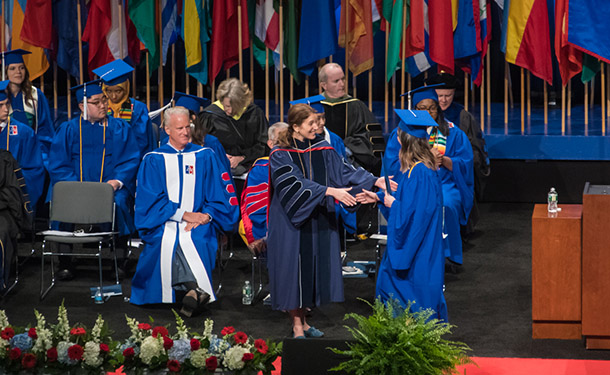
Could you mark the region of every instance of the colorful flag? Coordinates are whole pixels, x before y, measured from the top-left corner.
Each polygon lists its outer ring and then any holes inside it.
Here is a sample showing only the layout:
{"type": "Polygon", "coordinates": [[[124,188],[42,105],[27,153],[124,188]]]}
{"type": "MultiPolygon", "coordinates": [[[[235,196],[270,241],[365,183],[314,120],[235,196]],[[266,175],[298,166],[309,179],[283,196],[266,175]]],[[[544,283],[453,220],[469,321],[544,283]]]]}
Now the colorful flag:
{"type": "Polygon", "coordinates": [[[562,84],[565,86],[572,77],[582,71],[583,67],[583,56],[581,51],[577,49],[572,45],[568,43],[568,26],[569,22],[568,11],[568,0],[556,0],[555,7],[555,29],[554,42],[555,52],[558,62],[559,71],[562,79],[562,84]]]}
{"type": "Polygon", "coordinates": [[[178,7],[177,0],[161,0],[161,7],[162,11],[161,15],[162,21],[162,42],[163,64],[164,66],[166,64],[169,47],[171,45],[176,41],[179,30],[177,30],[178,7]]]}
{"type": "Polygon", "coordinates": [[[582,58],[582,68],[581,79],[582,83],[587,83],[594,79],[596,74],[601,70],[600,60],[586,53],[583,53],[582,58]]]}
{"type": "Polygon", "coordinates": [[[21,39],[34,46],[50,49],[52,45],[52,38],[53,34],[52,29],[52,17],[48,16],[52,14],[52,0],[27,0],[26,9],[23,22],[23,26],[20,33],[21,39]]]}
{"type": "MultiPolygon", "coordinates": [[[[248,15],[249,33],[251,38],[251,42],[253,50],[253,56],[254,58],[261,68],[265,68],[266,58],[267,58],[266,51],[267,47],[265,46],[264,42],[259,39],[256,35],[256,22],[259,22],[257,16],[257,11],[260,4],[256,1],[248,1],[248,15]]],[[[273,61],[271,59],[269,62],[271,67],[273,65],[273,61]]],[[[279,4],[278,0],[274,0],[274,4],[279,4]]],[[[279,33],[279,24],[278,26],[278,35],[279,33]]]]}
{"type": "Polygon", "coordinates": [[[471,80],[476,86],[480,86],[483,76],[482,74],[484,65],[483,61],[488,49],[488,45],[491,35],[491,22],[488,16],[488,0],[461,0],[459,5],[458,18],[458,24],[454,36],[454,44],[456,63],[464,71],[471,74],[471,80]]]}
{"type": "Polygon", "coordinates": [[[342,7],[342,16],[340,24],[339,45],[347,49],[349,61],[349,69],[355,76],[372,68],[374,64],[372,17],[371,0],[343,0],[341,5],[342,7]],[[346,31],[346,25],[350,27],[346,31]]]}
{"type": "Polygon", "coordinates": [[[453,75],[454,70],[453,25],[451,7],[451,0],[428,0],[429,40],[429,49],[432,60],[438,64],[439,68],[453,75]]]}
{"type": "Polygon", "coordinates": [[[299,19],[298,11],[301,9],[301,0],[295,0],[293,1],[289,1],[285,10],[284,29],[284,46],[283,57],[284,63],[288,68],[296,83],[300,85],[301,79],[298,67],[298,43],[299,19]]]}
{"type": "MultiPolygon", "coordinates": [[[[74,77],[80,77],[79,55],[77,15],[77,6],[74,0],[55,0],[53,3],[53,23],[57,39],[56,44],[54,44],[51,51],[59,67],[74,77]]],[[[83,3],[81,10],[81,30],[83,30],[86,24],[86,17],[87,13],[83,3]]]]}
{"type": "MultiPolygon", "coordinates": [[[[213,81],[224,66],[224,69],[229,69],[238,63],[239,51],[238,47],[239,31],[238,7],[235,0],[215,0],[213,3],[213,12],[211,42],[210,54],[209,73],[210,81],[213,81]]],[[[242,49],[249,48],[248,8],[246,0],[239,0],[241,5],[241,32],[242,49]]]]}
{"type": "Polygon", "coordinates": [[[325,58],[335,53],[338,49],[335,17],[333,4],[327,0],[310,0],[307,2],[303,2],[301,12],[298,57],[298,66],[300,70],[308,76],[312,74],[318,60],[325,58]]]}
{"type": "MultiPolygon", "coordinates": [[[[429,25],[428,0],[424,0],[422,9],[423,13],[421,20],[424,26],[423,30],[424,50],[406,58],[407,69],[410,75],[414,76],[414,77],[426,71],[435,65],[435,62],[431,59],[429,49],[429,25]]],[[[418,28],[419,26],[414,25],[413,22],[407,30],[407,37],[409,34],[409,29],[410,27],[412,33],[415,32],[419,33],[418,28]]],[[[414,34],[413,33],[411,46],[413,46],[413,41],[415,40],[419,42],[420,37],[414,34]]],[[[413,8],[411,8],[411,20],[414,21],[416,13],[413,12],[413,8]]],[[[419,14],[419,10],[417,10],[417,14],[419,14]]],[[[451,50],[453,54],[453,49],[451,49],[451,50]]],[[[414,2],[410,3],[413,5],[414,2]]]]}
{"type": "Polygon", "coordinates": [[[155,1],[149,0],[126,0],[128,12],[128,14],[134,25],[137,31],[138,39],[142,42],[149,53],[149,57],[148,59],[151,73],[159,67],[159,51],[158,34],[156,29],[155,14],[155,1]]]}
{"type": "Polygon", "coordinates": [[[30,79],[33,80],[41,76],[49,68],[49,64],[43,48],[37,47],[30,44],[23,40],[20,35],[24,19],[24,13],[27,7],[27,0],[9,0],[5,2],[6,8],[4,14],[7,21],[8,32],[5,35],[7,45],[7,49],[23,49],[31,52],[31,54],[23,56],[24,62],[29,72],[30,79]]]}
{"type": "Polygon", "coordinates": [[[395,72],[396,68],[400,61],[400,56],[402,37],[402,30],[404,29],[403,14],[403,5],[405,0],[396,0],[393,5],[391,0],[385,0],[383,7],[383,16],[389,23],[389,31],[388,42],[388,46],[386,62],[387,75],[385,80],[389,81],[395,72]]]}
{"type": "Polygon", "coordinates": [[[610,17],[610,8],[607,1],[599,0],[570,0],[568,14],[568,42],[587,54],[610,63],[610,46],[607,41],[610,34],[610,25],[607,18],[610,17]]]}
{"type": "Polygon", "coordinates": [[[208,1],[205,6],[199,0],[184,0],[182,37],[184,41],[185,49],[185,56],[186,72],[203,84],[207,84],[208,72],[207,44],[210,40],[208,33],[208,1]]]}
{"type": "Polygon", "coordinates": [[[256,1],[255,14],[255,36],[264,43],[266,47],[273,51],[279,52],[279,15],[275,7],[274,0],[262,0],[260,1],[256,1]]]}
{"type": "Polygon", "coordinates": [[[506,61],[510,63],[515,64],[528,70],[534,75],[546,81],[552,85],[552,64],[550,42],[550,34],[547,4],[546,0],[523,0],[521,1],[511,1],[510,3],[507,26],[506,53],[506,61]]]}

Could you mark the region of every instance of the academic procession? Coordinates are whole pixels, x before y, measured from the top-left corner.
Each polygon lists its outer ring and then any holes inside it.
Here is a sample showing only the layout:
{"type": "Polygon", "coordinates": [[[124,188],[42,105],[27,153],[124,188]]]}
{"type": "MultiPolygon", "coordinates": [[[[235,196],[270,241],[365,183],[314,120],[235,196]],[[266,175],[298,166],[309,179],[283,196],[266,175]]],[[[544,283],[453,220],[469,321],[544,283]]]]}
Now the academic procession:
{"type": "Polygon", "coordinates": [[[610,374],[610,282],[609,278],[610,152],[605,123],[610,117],[610,25],[610,5],[597,0],[1,0],[0,35],[0,260],[0,373],[323,374],[330,372],[379,374],[610,374]]]}

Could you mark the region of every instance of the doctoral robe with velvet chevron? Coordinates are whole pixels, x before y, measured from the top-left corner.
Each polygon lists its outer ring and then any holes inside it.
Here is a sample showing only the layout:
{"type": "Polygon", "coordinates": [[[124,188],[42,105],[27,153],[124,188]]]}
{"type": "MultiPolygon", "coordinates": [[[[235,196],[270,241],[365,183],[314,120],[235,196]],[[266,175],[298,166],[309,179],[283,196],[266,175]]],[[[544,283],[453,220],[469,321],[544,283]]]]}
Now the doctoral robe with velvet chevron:
{"type": "MultiPolygon", "coordinates": [[[[398,188],[394,195],[396,199],[390,209],[380,204],[381,211],[388,220],[388,234],[387,247],[380,265],[375,294],[384,302],[396,298],[405,308],[410,301],[414,303],[410,308],[414,311],[430,308],[437,312],[433,317],[448,321],[446,302],[443,294],[444,274],[444,257],[441,228],[442,224],[442,203],[441,182],[437,172],[428,168],[422,163],[418,163],[405,173],[398,172],[394,178],[398,184],[398,188]]],[[[383,202],[383,192],[377,193],[383,202]]]]}
{"type": "Polygon", "coordinates": [[[217,247],[217,231],[233,231],[239,216],[237,200],[229,173],[224,169],[211,149],[188,143],[183,151],[178,151],[168,144],[146,155],[143,160],[138,175],[135,215],[135,222],[145,246],[138,261],[137,269],[132,282],[131,302],[138,305],[156,303],[172,303],[176,301],[175,293],[172,284],[172,267],[177,249],[180,248],[199,287],[211,295],[211,301],[216,300],[213,292],[211,274],[214,267],[217,247]],[[185,231],[186,222],[181,221],[181,212],[190,212],[209,213],[213,219],[209,224],[201,225],[189,231],[185,231]]]}
{"type": "Polygon", "coordinates": [[[376,178],[368,172],[361,168],[356,169],[342,161],[337,152],[322,138],[317,137],[314,141],[299,142],[295,140],[296,148],[274,148],[270,156],[270,168],[273,193],[269,209],[268,262],[272,308],[276,310],[291,310],[299,308],[316,306],[330,302],[343,302],[343,286],[338,227],[335,211],[335,199],[325,195],[328,187],[354,187],[350,193],[355,194],[363,188],[371,189],[376,182],[376,178]]]}

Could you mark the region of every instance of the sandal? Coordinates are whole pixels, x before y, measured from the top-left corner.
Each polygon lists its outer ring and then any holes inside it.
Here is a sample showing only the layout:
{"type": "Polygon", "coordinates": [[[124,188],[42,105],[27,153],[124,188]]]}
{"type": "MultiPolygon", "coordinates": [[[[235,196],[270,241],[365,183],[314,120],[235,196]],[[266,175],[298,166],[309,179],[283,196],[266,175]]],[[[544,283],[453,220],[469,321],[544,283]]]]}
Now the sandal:
{"type": "Polygon", "coordinates": [[[197,291],[193,289],[188,292],[182,299],[182,306],[180,312],[183,315],[187,317],[191,317],[193,313],[197,308],[199,304],[197,297],[198,297],[197,291]],[[193,296],[191,292],[194,292],[195,296],[193,296]]]}

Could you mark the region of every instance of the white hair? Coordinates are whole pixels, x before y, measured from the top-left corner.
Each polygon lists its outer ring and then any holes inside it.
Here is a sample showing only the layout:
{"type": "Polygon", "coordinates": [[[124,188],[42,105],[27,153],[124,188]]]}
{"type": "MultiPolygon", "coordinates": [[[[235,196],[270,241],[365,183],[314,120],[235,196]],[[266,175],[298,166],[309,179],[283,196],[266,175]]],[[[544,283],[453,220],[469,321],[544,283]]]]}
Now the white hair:
{"type": "Polygon", "coordinates": [[[275,141],[277,138],[277,133],[282,130],[287,128],[290,126],[285,122],[276,122],[268,128],[268,139],[275,141]]]}
{"type": "Polygon", "coordinates": [[[180,106],[175,106],[177,107],[172,107],[165,110],[164,115],[163,124],[164,122],[164,128],[169,128],[170,122],[172,116],[180,115],[184,115],[187,119],[190,119],[190,113],[188,109],[184,107],[180,106]]]}

